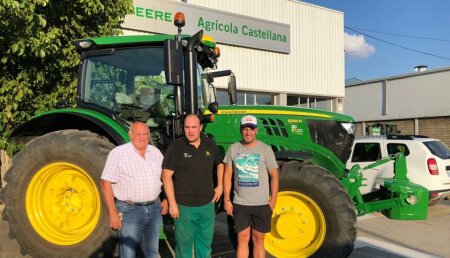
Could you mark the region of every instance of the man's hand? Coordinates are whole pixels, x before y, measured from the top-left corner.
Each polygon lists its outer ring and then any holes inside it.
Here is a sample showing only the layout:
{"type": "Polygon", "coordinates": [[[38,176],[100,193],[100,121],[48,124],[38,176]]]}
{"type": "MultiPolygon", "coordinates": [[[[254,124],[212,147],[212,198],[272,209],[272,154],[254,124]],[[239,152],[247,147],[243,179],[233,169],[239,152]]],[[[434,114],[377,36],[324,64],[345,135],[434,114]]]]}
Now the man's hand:
{"type": "Polygon", "coordinates": [[[218,202],[223,192],[223,190],[222,186],[218,186],[214,189],[215,193],[214,196],[212,200],[212,202],[218,202]]]}
{"type": "Polygon", "coordinates": [[[122,217],[122,215],[116,212],[111,214],[110,215],[110,227],[114,230],[120,230],[122,226],[122,221],[121,223],[122,217]]]}
{"type": "Polygon", "coordinates": [[[179,217],[179,210],[177,204],[173,204],[175,205],[169,205],[169,212],[170,216],[174,219],[178,219],[179,217]]]}
{"type": "Polygon", "coordinates": [[[276,198],[272,198],[269,200],[269,205],[270,205],[272,212],[274,210],[276,203],[276,198]]]}
{"type": "Polygon", "coordinates": [[[225,211],[226,211],[228,215],[233,216],[233,205],[231,201],[232,200],[226,200],[225,202],[224,200],[224,205],[225,211]]]}
{"type": "Polygon", "coordinates": [[[161,202],[161,211],[162,209],[161,213],[162,215],[166,215],[168,212],[168,207],[169,207],[167,199],[163,199],[161,202]]]}

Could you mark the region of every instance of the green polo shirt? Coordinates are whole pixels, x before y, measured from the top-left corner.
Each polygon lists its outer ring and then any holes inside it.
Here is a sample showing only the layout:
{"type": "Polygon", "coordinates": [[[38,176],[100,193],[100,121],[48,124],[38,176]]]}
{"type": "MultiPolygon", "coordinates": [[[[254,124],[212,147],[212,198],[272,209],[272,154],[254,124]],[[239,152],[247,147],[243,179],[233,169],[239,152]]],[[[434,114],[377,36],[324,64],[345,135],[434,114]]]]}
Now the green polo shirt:
{"type": "Polygon", "coordinates": [[[218,148],[212,140],[201,134],[200,144],[197,149],[187,141],[185,137],[178,138],[170,145],[165,154],[162,166],[165,169],[174,171],[173,179],[174,185],[175,197],[178,204],[189,206],[202,206],[212,201],[214,194],[214,186],[213,175],[216,171],[216,165],[222,162],[222,157],[218,148]]]}

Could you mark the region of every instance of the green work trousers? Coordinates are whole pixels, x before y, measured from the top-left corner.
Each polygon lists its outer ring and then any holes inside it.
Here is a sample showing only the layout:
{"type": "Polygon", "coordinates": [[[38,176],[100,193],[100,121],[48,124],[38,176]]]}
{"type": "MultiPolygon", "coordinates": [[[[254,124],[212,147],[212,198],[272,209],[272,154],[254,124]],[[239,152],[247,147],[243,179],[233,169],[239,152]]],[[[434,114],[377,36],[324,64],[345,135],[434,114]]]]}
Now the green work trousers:
{"type": "Polygon", "coordinates": [[[203,206],[193,207],[178,205],[179,209],[179,218],[175,220],[176,255],[176,258],[192,258],[192,249],[194,246],[194,252],[195,258],[210,258],[212,250],[211,247],[214,232],[215,216],[215,212],[214,203],[209,203],[203,206]]]}

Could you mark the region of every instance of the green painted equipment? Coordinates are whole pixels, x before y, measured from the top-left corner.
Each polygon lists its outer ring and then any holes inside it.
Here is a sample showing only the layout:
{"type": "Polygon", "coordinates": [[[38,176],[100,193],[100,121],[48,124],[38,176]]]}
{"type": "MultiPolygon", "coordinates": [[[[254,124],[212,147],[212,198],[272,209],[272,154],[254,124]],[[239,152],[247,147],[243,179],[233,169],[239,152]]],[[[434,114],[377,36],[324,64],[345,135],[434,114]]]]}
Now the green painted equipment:
{"type": "Polygon", "coordinates": [[[151,130],[151,143],[164,151],[173,139],[181,135],[185,114],[198,113],[205,124],[203,132],[214,139],[224,154],[230,144],[240,140],[239,121],[243,115],[250,114],[257,116],[259,127],[258,138],[271,146],[275,153],[280,167],[280,190],[277,204],[273,212],[272,231],[266,236],[265,245],[267,252],[276,257],[345,257],[352,251],[356,235],[356,216],[378,211],[392,219],[425,219],[427,215],[428,194],[426,189],[408,181],[404,156],[400,155],[378,161],[374,166],[395,158],[395,177],[381,180],[379,190],[363,196],[358,189],[364,182],[360,167],[356,166],[349,170],[344,167],[353,142],[354,120],[349,116],[312,109],[275,106],[219,106],[215,99],[214,78],[226,76],[230,78],[229,91],[231,103],[236,103],[236,88],[235,77],[231,71],[212,71],[220,54],[211,38],[205,37],[200,32],[192,36],[124,36],[78,40],[73,42],[82,58],[79,68],[77,109],[59,109],[43,113],[17,128],[10,136],[10,142],[28,144],[15,158],[5,179],[8,183],[2,192],[2,200],[5,205],[3,216],[10,226],[10,235],[16,238],[23,254],[29,254],[34,257],[113,257],[115,238],[108,226],[108,217],[99,190],[99,179],[108,153],[115,146],[129,141],[127,134],[130,124],[135,121],[145,122],[151,130]]]}

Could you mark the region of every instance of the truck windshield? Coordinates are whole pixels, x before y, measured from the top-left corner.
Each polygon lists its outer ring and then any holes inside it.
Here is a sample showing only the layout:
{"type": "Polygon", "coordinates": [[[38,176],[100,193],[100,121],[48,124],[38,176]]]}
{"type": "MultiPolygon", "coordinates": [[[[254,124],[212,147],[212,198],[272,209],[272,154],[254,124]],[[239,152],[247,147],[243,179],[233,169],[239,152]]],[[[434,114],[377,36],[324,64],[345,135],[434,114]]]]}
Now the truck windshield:
{"type": "Polygon", "coordinates": [[[146,122],[152,118],[162,118],[167,116],[175,111],[174,99],[175,87],[165,83],[163,47],[142,47],[134,48],[116,49],[112,55],[88,57],[84,65],[82,80],[82,94],[81,98],[85,102],[101,106],[114,112],[119,114],[123,119],[130,121],[139,121],[146,122]]]}

